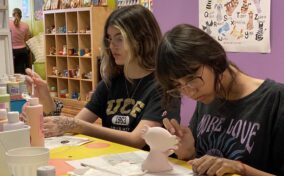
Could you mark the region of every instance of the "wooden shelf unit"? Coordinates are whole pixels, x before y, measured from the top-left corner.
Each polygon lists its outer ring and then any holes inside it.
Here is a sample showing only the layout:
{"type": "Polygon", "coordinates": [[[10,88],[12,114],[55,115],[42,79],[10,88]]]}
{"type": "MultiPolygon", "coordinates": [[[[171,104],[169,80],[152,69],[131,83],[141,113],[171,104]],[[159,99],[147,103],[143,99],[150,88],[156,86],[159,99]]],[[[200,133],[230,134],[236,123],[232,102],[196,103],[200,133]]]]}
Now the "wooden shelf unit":
{"type": "Polygon", "coordinates": [[[106,19],[111,11],[108,7],[102,6],[97,6],[91,7],[69,9],[65,9],[44,11],[45,44],[46,68],[47,82],[50,88],[55,86],[57,94],[54,98],[62,101],[64,105],[71,106],[73,105],[77,107],[79,106],[83,107],[87,100],[89,93],[94,90],[100,78],[99,73],[98,59],[97,58],[100,54],[101,42],[102,44],[103,29],[106,19]],[[80,99],[80,103],[76,103],[76,99],[72,98],[75,92],[79,93],[80,99]],[[87,78],[84,75],[88,73],[91,73],[91,79],[87,78]],[[91,54],[86,56],[83,54],[89,51],[91,54]],[[64,97],[62,92],[67,91],[64,97]],[[74,74],[78,72],[77,76],[71,76],[74,75],[74,74]]]}

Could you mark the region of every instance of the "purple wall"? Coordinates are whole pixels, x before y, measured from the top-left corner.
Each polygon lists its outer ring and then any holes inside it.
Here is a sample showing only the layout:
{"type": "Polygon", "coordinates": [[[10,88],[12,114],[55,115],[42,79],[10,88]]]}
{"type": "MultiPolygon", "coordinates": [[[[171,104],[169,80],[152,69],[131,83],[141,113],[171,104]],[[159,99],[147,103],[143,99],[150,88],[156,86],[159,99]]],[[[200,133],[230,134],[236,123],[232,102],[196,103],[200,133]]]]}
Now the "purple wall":
{"type": "MultiPolygon", "coordinates": [[[[284,39],[284,25],[282,17],[283,13],[284,1],[280,0],[271,0],[271,54],[247,53],[228,53],[228,58],[238,65],[241,70],[250,75],[260,78],[270,78],[280,82],[284,83],[284,49],[283,45],[284,39]]],[[[154,13],[158,21],[163,32],[165,32],[170,29],[174,26],[181,23],[189,23],[198,26],[198,0],[155,0],[153,5],[154,13]]],[[[183,99],[182,107],[181,111],[182,119],[182,124],[187,125],[190,118],[194,110],[195,104],[193,101],[183,99]]]]}

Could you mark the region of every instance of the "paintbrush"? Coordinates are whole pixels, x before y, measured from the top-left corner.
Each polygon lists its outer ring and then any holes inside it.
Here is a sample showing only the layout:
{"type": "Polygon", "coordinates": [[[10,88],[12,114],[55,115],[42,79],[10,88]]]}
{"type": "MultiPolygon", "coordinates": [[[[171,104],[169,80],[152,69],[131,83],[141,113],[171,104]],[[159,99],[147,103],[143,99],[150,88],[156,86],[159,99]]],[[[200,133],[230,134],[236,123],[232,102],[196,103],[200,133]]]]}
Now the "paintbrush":
{"type": "Polygon", "coordinates": [[[85,163],[81,163],[81,166],[88,167],[93,169],[98,170],[109,173],[116,175],[123,176],[119,173],[114,171],[104,168],[92,165],[87,164],[85,163]]]}

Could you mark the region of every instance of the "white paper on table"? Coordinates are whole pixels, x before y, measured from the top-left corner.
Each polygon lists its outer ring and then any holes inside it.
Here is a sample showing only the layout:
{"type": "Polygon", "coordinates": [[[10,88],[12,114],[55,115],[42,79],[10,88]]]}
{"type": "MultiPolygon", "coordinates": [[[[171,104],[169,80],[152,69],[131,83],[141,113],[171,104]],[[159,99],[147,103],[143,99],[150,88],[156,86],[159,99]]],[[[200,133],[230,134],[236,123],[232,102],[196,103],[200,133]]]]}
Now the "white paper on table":
{"type": "MultiPolygon", "coordinates": [[[[143,172],[141,169],[141,165],[146,158],[148,154],[147,152],[141,151],[136,151],[134,152],[129,152],[116,154],[106,155],[85,159],[69,161],[66,161],[68,164],[79,170],[85,168],[80,164],[83,163],[87,163],[88,165],[92,165],[101,168],[116,172],[123,176],[135,175],[156,176],[161,175],[165,176],[169,175],[182,176],[192,176],[193,174],[192,170],[186,168],[172,163],[174,169],[172,171],[160,173],[147,173],[143,174],[143,172]]],[[[103,175],[106,176],[115,176],[115,174],[111,174],[106,172],[94,169],[86,169],[88,170],[81,174],[77,174],[77,176],[103,175]]]]}
{"type": "Polygon", "coordinates": [[[60,137],[55,137],[45,138],[45,147],[49,149],[51,149],[63,146],[79,146],[86,143],[92,141],[87,138],[80,137],[74,136],[58,136],[60,137]]]}

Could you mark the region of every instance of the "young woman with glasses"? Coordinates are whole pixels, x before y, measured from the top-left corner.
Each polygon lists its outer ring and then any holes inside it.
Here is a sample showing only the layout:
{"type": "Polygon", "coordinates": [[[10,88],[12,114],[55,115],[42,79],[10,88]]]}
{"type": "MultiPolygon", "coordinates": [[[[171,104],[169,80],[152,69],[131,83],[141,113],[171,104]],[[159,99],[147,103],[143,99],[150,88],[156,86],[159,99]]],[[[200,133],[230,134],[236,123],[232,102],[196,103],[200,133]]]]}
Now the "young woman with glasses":
{"type": "Polygon", "coordinates": [[[174,120],[164,119],[164,125],[171,133],[180,137],[180,141],[179,148],[176,153],[180,159],[188,160],[195,172],[199,174],[214,175],[220,176],[229,173],[251,176],[259,175],[284,175],[284,153],[283,147],[284,143],[284,86],[281,84],[269,79],[263,80],[252,77],[242,72],[239,68],[229,61],[223,48],[218,42],[203,31],[193,26],[185,24],[180,24],[165,34],[158,48],[156,64],[156,72],[158,80],[162,86],[169,102],[172,97],[186,96],[197,101],[196,109],[190,122],[189,127],[182,127],[174,120]]]}
{"type": "MultiPolygon", "coordinates": [[[[108,18],[104,27],[103,54],[101,65],[101,75],[103,79],[98,85],[91,99],[75,118],[70,118],[62,116],[44,118],[44,127],[46,136],[52,136],[61,135],[66,132],[80,133],[123,144],[134,147],[141,148],[145,147],[145,143],[141,136],[141,131],[144,126],[162,126],[162,121],[165,110],[161,102],[162,90],[155,81],[155,77],[153,72],[155,67],[155,60],[154,56],[161,38],[161,33],[157,22],[153,15],[148,9],[138,5],[125,7],[115,10],[108,18]],[[102,126],[93,123],[99,118],[102,118],[102,126]]],[[[167,109],[167,116],[175,119],[179,121],[179,116],[180,100],[177,100],[175,108],[167,109]]],[[[37,80],[28,79],[30,83],[37,80]]],[[[30,69],[27,73],[31,76],[30,69]]],[[[39,96],[43,96],[43,92],[39,96]]]]}

